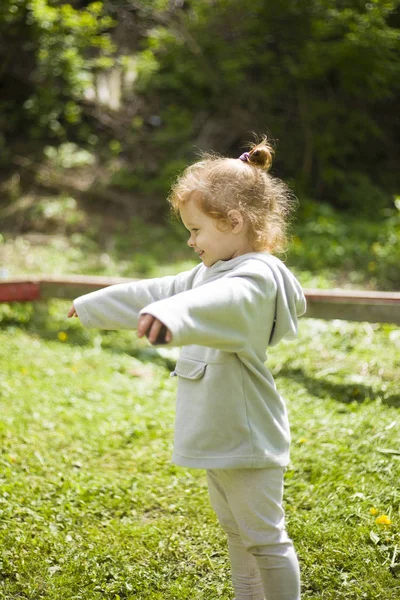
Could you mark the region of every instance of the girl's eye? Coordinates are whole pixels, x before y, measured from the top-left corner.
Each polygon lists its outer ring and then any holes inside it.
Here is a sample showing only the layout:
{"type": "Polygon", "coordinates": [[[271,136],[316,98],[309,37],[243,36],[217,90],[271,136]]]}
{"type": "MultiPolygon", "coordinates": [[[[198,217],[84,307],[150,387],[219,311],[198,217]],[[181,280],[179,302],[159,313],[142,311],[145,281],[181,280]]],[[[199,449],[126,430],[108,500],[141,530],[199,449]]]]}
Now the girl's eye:
{"type": "Polygon", "coordinates": [[[193,233],[197,233],[198,231],[198,229],[193,229],[191,230],[193,233]]]}

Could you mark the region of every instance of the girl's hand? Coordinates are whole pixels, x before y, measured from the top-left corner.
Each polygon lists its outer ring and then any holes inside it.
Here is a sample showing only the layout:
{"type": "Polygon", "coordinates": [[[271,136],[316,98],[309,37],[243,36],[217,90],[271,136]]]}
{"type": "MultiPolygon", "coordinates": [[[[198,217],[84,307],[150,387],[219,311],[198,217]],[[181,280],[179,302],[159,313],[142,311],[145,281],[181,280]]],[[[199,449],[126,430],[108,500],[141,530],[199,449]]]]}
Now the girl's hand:
{"type": "Polygon", "coordinates": [[[144,314],[140,316],[137,329],[137,334],[139,338],[140,338],[146,335],[150,343],[154,345],[160,344],[164,344],[169,343],[172,339],[172,335],[169,329],[160,321],[151,315],[149,314],[144,314]]]}
{"type": "Polygon", "coordinates": [[[68,313],[68,318],[75,317],[79,318],[78,317],[78,315],[73,304],[72,305],[68,313]]]}

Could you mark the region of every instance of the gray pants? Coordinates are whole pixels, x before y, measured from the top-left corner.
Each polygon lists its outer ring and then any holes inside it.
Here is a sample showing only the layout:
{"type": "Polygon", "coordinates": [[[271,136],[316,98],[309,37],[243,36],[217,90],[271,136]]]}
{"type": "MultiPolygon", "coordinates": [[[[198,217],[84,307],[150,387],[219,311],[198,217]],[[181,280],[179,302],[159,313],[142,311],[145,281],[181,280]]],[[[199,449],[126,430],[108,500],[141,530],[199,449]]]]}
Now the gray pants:
{"type": "Polygon", "coordinates": [[[282,504],[284,468],[264,468],[262,469],[216,469],[207,471],[210,499],[219,521],[228,538],[228,544],[231,563],[232,581],[237,600],[300,600],[300,578],[298,561],[291,541],[286,532],[282,504]]]}

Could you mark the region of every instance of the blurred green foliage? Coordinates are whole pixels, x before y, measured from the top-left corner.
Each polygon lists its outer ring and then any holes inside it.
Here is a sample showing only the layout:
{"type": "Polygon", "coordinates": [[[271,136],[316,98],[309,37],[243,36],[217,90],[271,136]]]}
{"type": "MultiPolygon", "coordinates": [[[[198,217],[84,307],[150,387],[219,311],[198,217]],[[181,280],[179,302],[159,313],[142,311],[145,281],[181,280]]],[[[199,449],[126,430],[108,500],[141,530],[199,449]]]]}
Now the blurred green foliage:
{"type": "MultiPolygon", "coordinates": [[[[198,259],[187,243],[187,231],[177,219],[171,217],[168,223],[158,224],[150,223],[137,215],[111,223],[106,219],[95,218],[81,209],[73,197],[66,195],[58,197],[50,196],[34,199],[30,206],[23,206],[17,217],[21,229],[35,234],[0,233],[0,265],[6,267],[8,277],[38,274],[52,275],[62,274],[78,274],[133,277],[156,277],[177,273],[194,267],[198,259]]],[[[327,289],[335,287],[395,290],[400,287],[400,203],[398,199],[394,208],[385,210],[374,219],[346,214],[325,203],[302,199],[292,230],[293,234],[288,253],[280,256],[296,273],[304,287],[327,289]]]]}
{"type": "Polygon", "coordinates": [[[374,212],[377,204],[391,204],[390,194],[398,190],[398,170],[395,164],[399,136],[398,97],[400,82],[399,2],[376,0],[370,2],[310,0],[306,2],[253,0],[251,4],[225,0],[180,3],[182,8],[168,17],[168,2],[164,2],[165,20],[149,31],[138,65],[139,73],[138,86],[153,111],[157,108],[163,124],[150,138],[168,145],[168,160],[184,153],[193,156],[193,145],[222,152],[236,152],[251,136],[250,131],[262,133],[269,130],[278,141],[276,172],[295,181],[297,190],[355,211],[374,212]]]}
{"type": "MultiPolygon", "coordinates": [[[[0,104],[0,128],[2,132],[2,164],[8,164],[7,140],[22,133],[28,139],[41,139],[47,136],[57,139],[65,138],[68,126],[82,124],[82,104],[86,88],[91,82],[93,73],[104,57],[109,57],[116,51],[109,32],[115,24],[112,18],[105,13],[103,2],[98,1],[89,3],[85,8],[74,8],[71,4],[46,0],[2,0],[0,8],[0,34],[3,44],[0,53],[0,82],[2,89],[0,104]]],[[[83,138],[87,137],[89,130],[85,127],[76,130],[83,138]]]]}
{"type": "Polygon", "coordinates": [[[376,278],[378,286],[385,287],[389,289],[399,289],[400,285],[400,212],[400,198],[396,198],[395,203],[395,210],[389,212],[389,216],[383,225],[382,230],[377,242],[372,245],[373,252],[376,258],[372,263],[373,270],[376,272],[376,278]]]}
{"type": "Polygon", "coordinates": [[[108,0],[93,2],[53,0],[3,0],[0,7],[0,32],[3,42],[0,49],[0,166],[11,167],[13,153],[22,154],[31,142],[37,150],[53,145],[70,142],[89,147],[106,166],[114,159],[112,186],[145,197],[159,215],[172,178],[203,149],[238,156],[254,133],[269,133],[276,140],[277,152],[273,173],[292,183],[297,195],[316,198],[342,209],[375,216],[377,208],[391,207],[393,196],[399,193],[399,155],[400,123],[398,104],[400,81],[400,0],[332,0],[287,0],[240,2],[236,0],[108,0]],[[112,108],[93,99],[96,76],[109,74],[119,72],[121,89],[120,107],[112,108]]]}
{"type": "Polygon", "coordinates": [[[385,290],[397,290],[400,285],[400,202],[397,198],[393,207],[376,213],[376,219],[362,218],[358,215],[343,214],[328,204],[303,200],[294,227],[294,233],[289,253],[289,260],[303,275],[303,280],[307,278],[306,274],[319,274],[319,280],[315,283],[316,287],[346,286],[385,290]]]}

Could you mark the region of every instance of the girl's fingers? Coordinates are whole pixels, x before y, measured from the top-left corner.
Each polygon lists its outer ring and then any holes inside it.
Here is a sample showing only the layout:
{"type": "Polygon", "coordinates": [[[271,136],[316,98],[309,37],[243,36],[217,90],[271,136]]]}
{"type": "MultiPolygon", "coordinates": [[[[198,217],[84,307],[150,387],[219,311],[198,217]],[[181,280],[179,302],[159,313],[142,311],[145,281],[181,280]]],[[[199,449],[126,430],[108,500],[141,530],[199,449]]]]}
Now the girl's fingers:
{"type": "Polygon", "coordinates": [[[78,316],[75,309],[75,308],[73,304],[68,313],[68,318],[70,318],[74,316],[78,316]]]}
{"type": "Polygon", "coordinates": [[[147,335],[148,340],[152,344],[162,344],[169,343],[172,339],[172,335],[170,331],[166,328],[162,322],[151,315],[147,314],[144,314],[140,316],[137,330],[137,334],[139,338],[147,335]]]}
{"type": "Polygon", "coordinates": [[[153,316],[148,314],[144,314],[140,316],[137,329],[137,336],[140,338],[144,336],[148,331],[152,324],[154,320],[153,316]]]}
{"type": "Polygon", "coordinates": [[[152,325],[151,326],[148,336],[150,343],[154,344],[157,340],[159,334],[163,325],[158,319],[154,319],[154,321],[152,325]]]}
{"type": "Polygon", "coordinates": [[[156,334],[155,340],[153,337],[153,330],[152,333],[152,337],[148,339],[152,344],[156,345],[167,344],[172,341],[172,334],[170,330],[160,321],[156,319],[158,327],[155,327],[155,323],[152,328],[156,334]]]}

